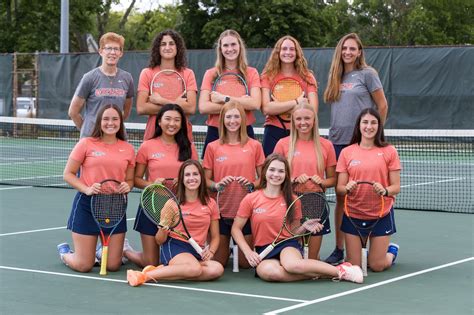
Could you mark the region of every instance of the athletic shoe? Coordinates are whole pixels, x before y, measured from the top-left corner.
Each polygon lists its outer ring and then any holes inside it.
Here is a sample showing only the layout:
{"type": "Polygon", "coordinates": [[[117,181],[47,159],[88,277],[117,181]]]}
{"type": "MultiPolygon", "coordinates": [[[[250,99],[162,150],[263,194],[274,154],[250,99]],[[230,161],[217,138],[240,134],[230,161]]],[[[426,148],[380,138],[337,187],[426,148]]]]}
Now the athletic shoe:
{"type": "Polygon", "coordinates": [[[64,264],[66,264],[64,260],[64,255],[70,253],[72,253],[72,251],[69,244],[67,243],[62,243],[57,245],[57,248],[60,259],[64,264]]]}
{"type": "Polygon", "coordinates": [[[98,242],[96,246],[96,250],[95,255],[96,262],[100,264],[102,256],[102,243],[100,242],[98,242]]]}
{"type": "Polygon", "coordinates": [[[325,262],[334,266],[336,266],[343,262],[344,256],[344,250],[342,250],[337,247],[333,250],[333,251],[328,258],[326,258],[325,262]]]}
{"type": "Polygon", "coordinates": [[[134,286],[139,286],[146,282],[146,277],[144,273],[140,271],[135,271],[130,269],[128,270],[127,271],[127,280],[130,286],[136,287],[134,286]]]}
{"type": "Polygon", "coordinates": [[[388,247],[388,248],[387,252],[393,254],[393,256],[394,256],[392,261],[392,265],[394,265],[398,254],[399,249],[399,245],[394,243],[390,243],[388,247]]]}
{"type": "Polygon", "coordinates": [[[125,251],[133,251],[133,249],[129,243],[129,241],[126,237],[124,240],[123,250],[122,261],[122,265],[126,264],[128,262],[128,258],[124,255],[125,251]]]}
{"type": "Polygon", "coordinates": [[[359,266],[350,264],[349,262],[344,262],[336,267],[338,270],[338,278],[336,279],[343,280],[344,280],[356,283],[363,283],[363,279],[364,279],[362,270],[359,266]]]}

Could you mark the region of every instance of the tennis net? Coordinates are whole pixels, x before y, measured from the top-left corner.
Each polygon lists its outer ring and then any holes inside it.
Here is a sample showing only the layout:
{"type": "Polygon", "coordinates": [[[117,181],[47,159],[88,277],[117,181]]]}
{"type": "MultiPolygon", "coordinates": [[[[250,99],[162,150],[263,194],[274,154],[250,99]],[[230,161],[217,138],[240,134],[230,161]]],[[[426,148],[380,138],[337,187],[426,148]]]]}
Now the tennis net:
{"type": "MultiPolygon", "coordinates": [[[[396,208],[445,211],[451,212],[474,213],[474,130],[386,130],[388,141],[396,147],[400,155],[402,163],[402,188],[396,202],[396,208]]],[[[79,133],[72,121],[62,120],[0,117],[0,184],[7,185],[51,187],[67,187],[62,178],[63,170],[70,152],[79,138],[79,133]]],[[[126,125],[129,141],[138,149],[142,140],[145,124],[127,123],[126,125]]],[[[193,126],[194,139],[199,155],[203,148],[207,128],[203,126],[193,126]]],[[[262,141],[264,128],[255,128],[255,133],[258,140],[262,141]]],[[[335,198],[333,189],[326,193],[333,202],[335,198]]],[[[321,135],[327,137],[328,129],[321,129],[321,135]]]]}

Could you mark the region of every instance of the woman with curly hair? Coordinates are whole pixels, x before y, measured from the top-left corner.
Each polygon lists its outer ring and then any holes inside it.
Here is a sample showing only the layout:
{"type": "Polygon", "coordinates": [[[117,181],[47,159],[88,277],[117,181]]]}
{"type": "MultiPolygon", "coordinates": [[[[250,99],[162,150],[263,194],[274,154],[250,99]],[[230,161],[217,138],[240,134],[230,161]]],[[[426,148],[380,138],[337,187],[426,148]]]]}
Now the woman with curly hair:
{"type": "Polygon", "coordinates": [[[308,103],[314,107],[316,114],[318,110],[317,83],[311,70],[309,69],[301,47],[298,41],[292,36],[286,35],[278,40],[262,73],[261,79],[262,93],[262,111],[266,116],[263,143],[264,152],[266,156],[272,153],[275,146],[278,140],[289,135],[290,123],[282,121],[276,116],[288,112],[292,112],[299,103],[308,103]],[[303,90],[300,96],[293,100],[281,102],[273,98],[271,91],[276,82],[280,81],[283,78],[289,78],[298,81],[303,90]]]}
{"type": "MultiPolygon", "coordinates": [[[[149,115],[144,136],[144,141],[153,137],[155,128],[156,115],[164,104],[178,104],[184,111],[187,116],[194,114],[196,110],[197,87],[194,73],[191,69],[187,68],[186,49],[184,41],[180,34],[173,30],[169,29],[161,32],[154,39],[151,50],[150,61],[148,67],[142,70],[139,79],[137,101],[137,111],[139,115],[149,115]],[[150,86],[155,74],[163,70],[173,70],[178,72],[184,80],[187,90],[184,98],[182,94],[175,99],[168,99],[158,93],[150,91],[150,86]]],[[[192,142],[192,127],[188,120],[188,137],[192,142]]]]}

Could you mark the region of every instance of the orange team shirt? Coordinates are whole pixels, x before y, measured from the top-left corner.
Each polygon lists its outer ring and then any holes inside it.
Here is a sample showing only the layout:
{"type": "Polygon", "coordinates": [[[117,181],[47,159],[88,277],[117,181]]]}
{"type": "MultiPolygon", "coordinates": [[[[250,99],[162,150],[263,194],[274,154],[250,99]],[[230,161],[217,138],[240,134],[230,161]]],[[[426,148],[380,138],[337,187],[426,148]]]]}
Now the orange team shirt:
{"type": "MultiPolygon", "coordinates": [[[[303,88],[306,96],[312,92],[317,93],[316,80],[313,74],[309,73],[306,80],[310,82],[310,84],[304,80],[297,74],[288,77],[298,81],[303,88]]],[[[285,77],[287,77],[280,73],[278,73],[270,82],[269,78],[262,74],[261,81],[261,85],[262,89],[265,88],[269,89],[271,91],[276,82],[285,77]]],[[[264,126],[271,125],[275,126],[279,128],[283,128],[282,127],[281,123],[275,115],[266,115],[265,120],[264,126]]],[[[285,122],[285,126],[289,131],[291,124],[290,122],[285,122]]]]}
{"type": "MultiPolygon", "coordinates": [[[[247,67],[246,80],[247,86],[250,94],[250,92],[253,87],[257,87],[260,88],[260,78],[258,72],[255,68],[251,67],[247,67]]],[[[212,87],[215,80],[217,76],[217,68],[213,68],[209,69],[205,72],[201,86],[201,90],[212,91],[212,87]]],[[[209,114],[206,123],[209,126],[219,127],[219,114],[209,114]]],[[[253,111],[246,111],[246,121],[247,125],[252,125],[256,120],[253,111]]],[[[227,70],[223,73],[230,72],[235,72],[235,70],[227,70]]]]}
{"type": "Polygon", "coordinates": [[[262,146],[259,141],[249,138],[247,143],[243,146],[240,144],[221,144],[217,139],[209,144],[205,152],[203,163],[203,168],[213,170],[213,181],[218,182],[226,176],[242,176],[254,183],[256,179],[256,167],[263,165],[265,158],[262,146]]]}
{"type": "MultiPolygon", "coordinates": [[[[144,68],[141,72],[139,78],[138,88],[138,92],[144,91],[150,94],[150,87],[153,76],[161,70],[159,66],[152,68],[144,68]]],[[[190,68],[185,68],[178,72],[183,78],[185,82],[187,91],[197,91],[197,85],[194,72],[190,68]]],[[[149,115],[144,135],[144,141],[152,138],[155,131],[156,115],[149,115]]],[[[193,142],[192,131],[192,125],[187,118],[188,136],[191,142],[193,142]]]]}
{"type": "Polygon", "coordinates": [[[127,169],[135,167],[135,154],[134,147],[126,141],[119,140],[113,144],[107,144],[96,138],[88,137],[80,140],[75,146],[70,154],[69,158],[80,163],[81,163],[80,178],[81,182],[90,187],[93,183],[99,183],[106,179],[114,179],[120,182],[125,182],[126,174],[127,169]]]}
{"type": "MultiPolygon", "coordinates": [[[[219,214],[216,202],[210,197],[208,204],[204,205],[198,200],[180,205],[186,227],[194,240],[203,248],[205,245],[210,227],[211,221],[219,219],[219,214]]],[[[185,231],[181,223],[174,229],[186,235],[185,231]]],[[[177,239],[184,240],[177,234],[171,232],[170,237],[177,239]]]]}
{"type": "MultiPolygon", "coordinates": [[[[370,149],[361,148],[358,144],[352,144],[342,150],[335,170],[339,173],[348,173],[349,180],[360,181],[379,182],[385,187],[389,186],[389,172],[401,170],[401,165],[397,150],[391,145],[384,147],[374,147],[370,149]]],[[[354,212],[353,217],[361,219],[373,219],[378,217],[378,212],[374,213],[354,212]]],[[[395,200],[394,196],[384,197],[385,215],[389,212],[393,205],[395,200]]],[[[362,204],[364,200],[359,200],[354,203],[354,208],[358,208],[357,204],[362,204]]]]}
{"type": "MultiPolygon", "coordinates": [[[[177,178],[180,166],[184,162],[178,161],[179,149],[177,143],[171,144],[164,143],[160,137],[143,141],[137,153],[136,162],[143,165],[147,165],[147,177],[149,181],[153,181],[159,178],[177,178]]],[[[198,160],[198,155],[195,147],[193,143],[191,143],[191,148],[192,152],[191,159],[198,160]]]]}
{"type": "MultiPolygon", "coordinates": [[[[323,179],[325,178],[324,170],[322,174],[318,169],[316,153],[314,147],[313,141],[297,140],[291,166],[291,174],[293,178],[295,178],[303,174],[310,176],[317,175],[323,179]]],[[[334,148],[331,142],[324,138],[320,137],[321,148],[325,169],[336,165],[336,157],[334,148]]],[[[274,149],[274,153],[278,153],[288,158],[290,140],[289,136],[279,140],[274,149]]]]}
{"type": "MultiPolygon", "coordinates": [[[[241,202],[237,215],[238,217],[250,219],[252,234],[254,238],[254,246],[264,246],[272,243],[282,227],[284,217],[286,213],[287,207],[284,197],[281,195],[274,198],[268,197],[265,195],[263,190],[259,190],[247,195],[241,202]]],[[[300,220],[302,216],[300,202],[297,200],[294,215],[294,220],[300,220]]],[[[284,228],[279,238],[279,240],[287,238],[292,235],[284,228]]]]}

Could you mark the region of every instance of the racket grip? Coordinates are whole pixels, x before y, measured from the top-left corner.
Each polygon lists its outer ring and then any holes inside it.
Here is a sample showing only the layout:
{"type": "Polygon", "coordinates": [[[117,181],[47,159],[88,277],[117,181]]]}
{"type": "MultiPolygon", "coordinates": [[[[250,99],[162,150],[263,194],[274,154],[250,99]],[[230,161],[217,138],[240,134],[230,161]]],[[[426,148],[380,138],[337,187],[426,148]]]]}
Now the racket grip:
{"type": "Polygon", "coordinates": [[[270,245],[267,246],[259,255],[260,259],[264,259],[274,248],[274,246],[270,244],[270,245]]]}
{"type": "Polygon", "coordinates": [[[361,267],[363,272],[363,276],[366,277],[367,275],[367,260],[368,252],[366,248],[362,248],[361,253],[361,267]]]}
{"type": "Polygon", "coordinates": [[[232,247],[233,257],[233,272],[239,272],[239,255],[238,246],[235,244],[234,243],[232,247]]]}
{"type": "Polygon", "coordinates": [[[101,262],[100,275],[106,275],[107,273],[107,269],[108,251],[108,246],[103,246],[102,251],[101,262]]]}
{"type": "Polygon", "coordinates": [[[188,241],[196,251],[199,255],[201,255],[203,251],[202,249],[193,238],[189,238],[188,241]]]}
{"type": "Polygon", "coordinates": [[[308,246],[304,246],[303,249],[303,253],[304,259],[308,259],[309,257],[309,248],[308,246]]]}

